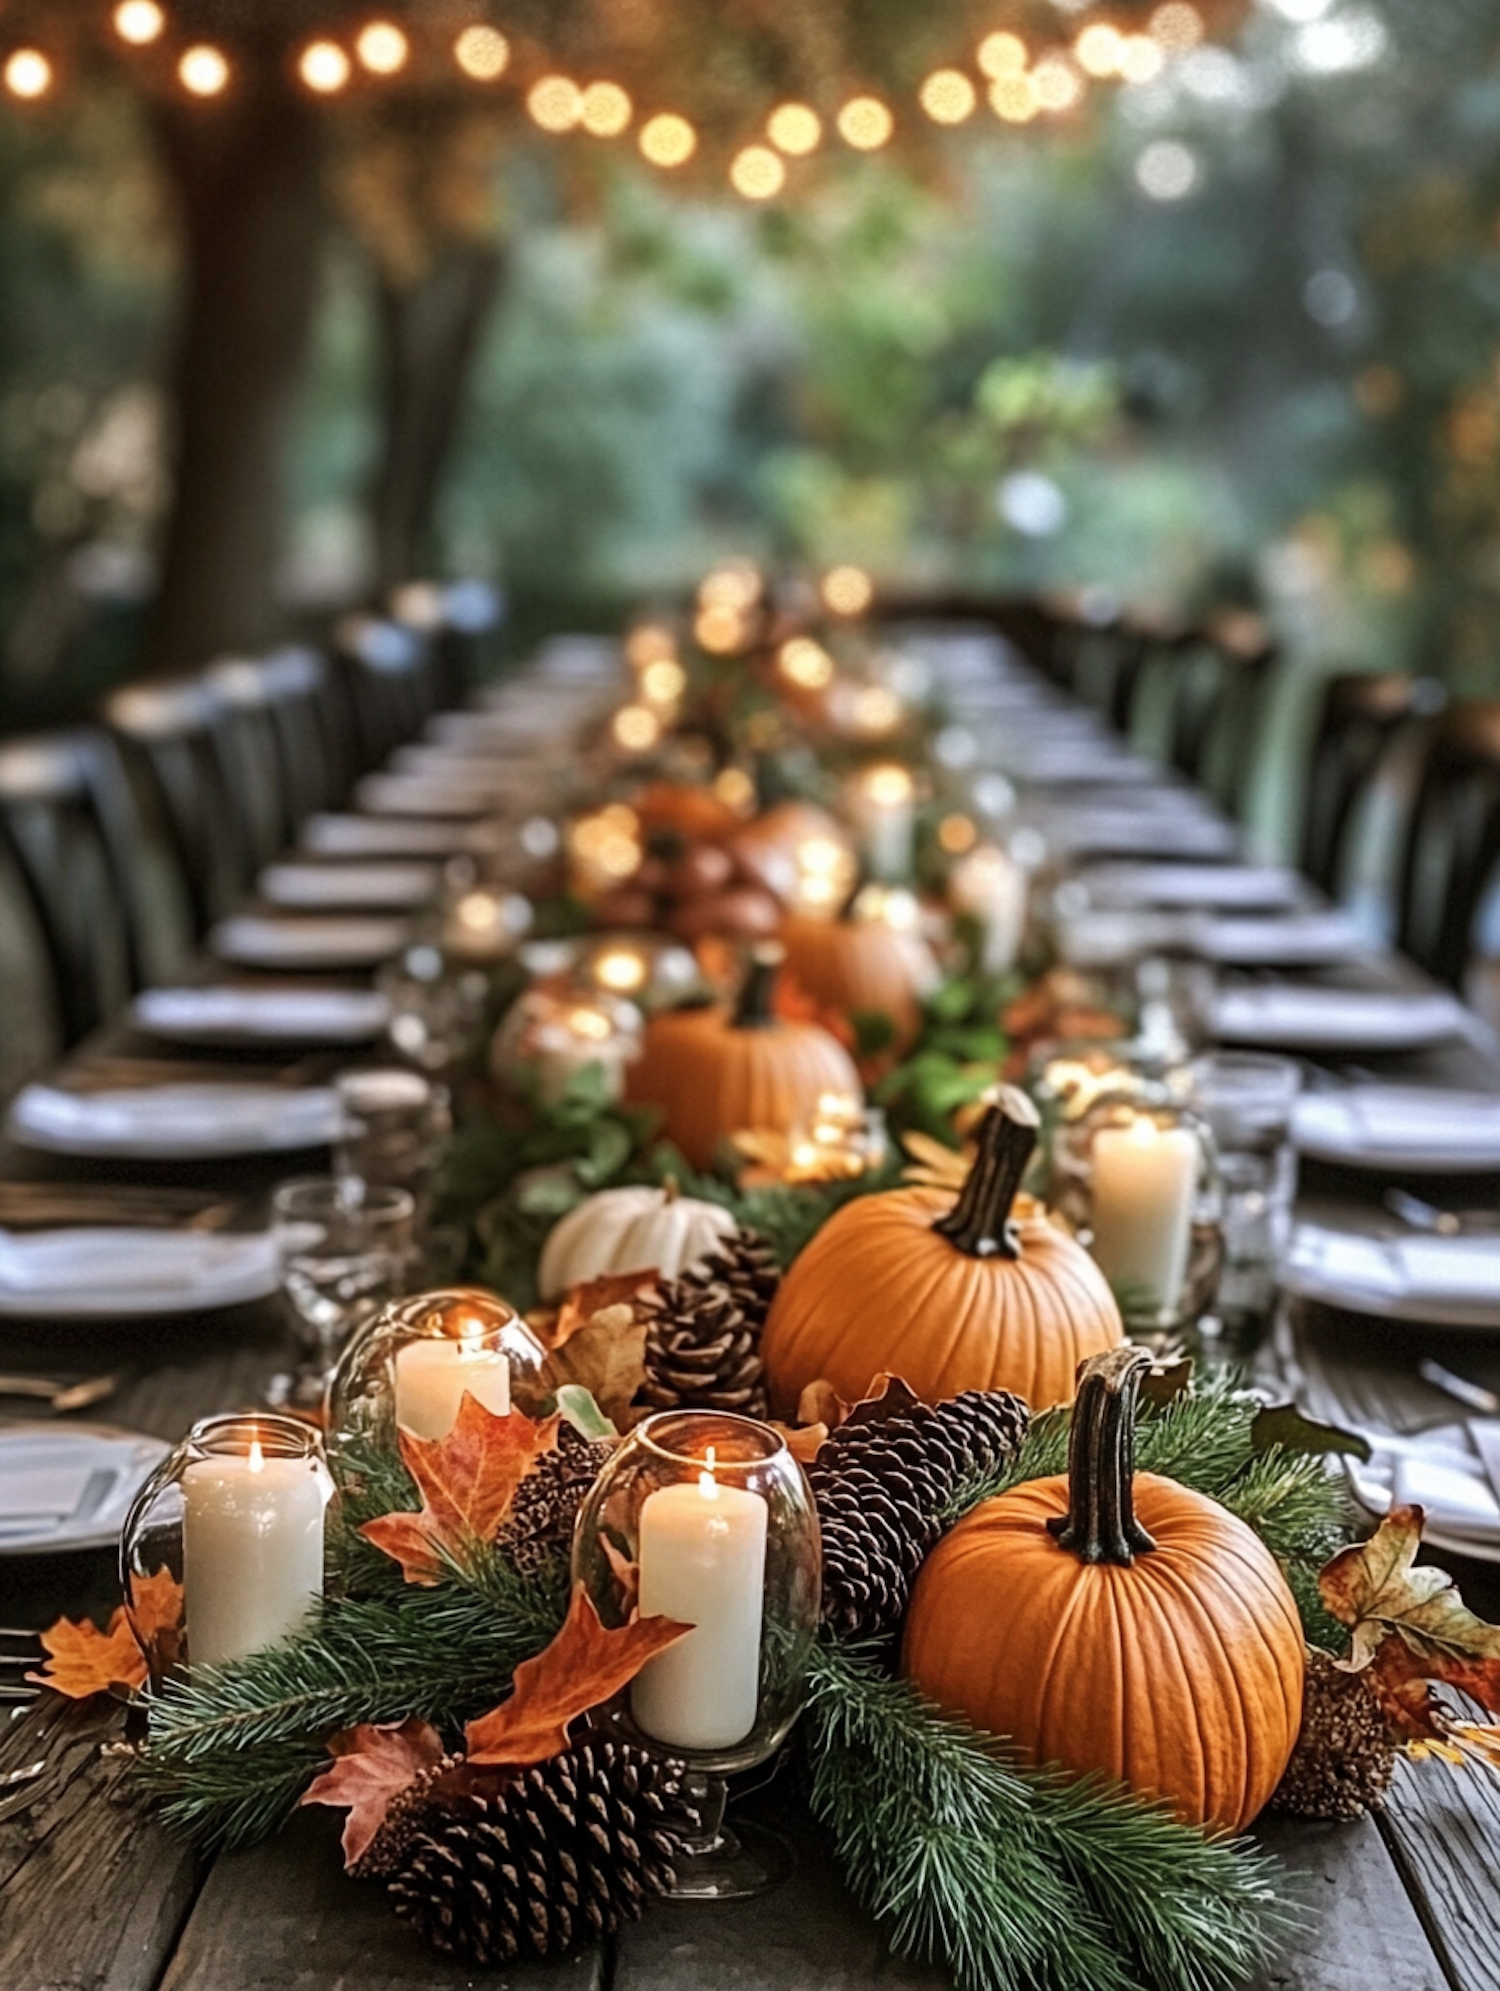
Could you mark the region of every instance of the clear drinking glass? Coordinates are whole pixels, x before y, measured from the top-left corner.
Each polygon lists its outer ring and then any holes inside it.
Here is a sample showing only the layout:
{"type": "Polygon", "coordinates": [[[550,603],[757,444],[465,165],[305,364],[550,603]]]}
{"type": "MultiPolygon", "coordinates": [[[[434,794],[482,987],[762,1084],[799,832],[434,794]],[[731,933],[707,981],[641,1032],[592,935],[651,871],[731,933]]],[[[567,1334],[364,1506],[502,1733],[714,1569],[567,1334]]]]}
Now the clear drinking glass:
{"type": "Polygon", "coordinates": [[[1296,1182],[1296,1159],[1290,1139],[1291,1116],[1302,1084],[1302,1068],[1292,1059],[1254,1052],[1215,1052],[1196,1059],[1189,1069],[1190,1102],[1214,1134],[1221,1188],[1224,1256],[1216,1309],[1227,1344],[1237,1353],[1249,1352],[1268,1330],[1274,1310],[1279,1268],[1289,1239],[1296,1182]]]}
{"type": "Polygon", "coordinates": [[[376,985],[390,1005],[387,1037],[395,1052],[429,1074],[445,1073],[475,1055],[483,1042],[490,983],[485,967],[450,959],[441,947],[431,942],[416,942],[380,970],[376,985]]]}
{"type": "Polygon", "coordinates": [[[273,1194],[273,1224],[280,1258],[282,1290],[295,1333],[308,1359],[294,1389],[296,1400],[321,1400],[324,1384],[350,1334],[402,1293],[413,1240],[414,1198],[401,1186],[371,1185],[360,1188],[346,1178],[299,1178],[279,1186],[273,1194]]]}
{"type": "Polygon", "coordinates": [[[334,1172],[356,1199],[376,1185],[401,1187],[410,1192],[418,1212],[424,1211],[452,1126],[448,1091],[421,1074],[401,1066],[348,1071],[335,1081],[342,1114],[342,1130],[334,1145],[334,1172]]]}

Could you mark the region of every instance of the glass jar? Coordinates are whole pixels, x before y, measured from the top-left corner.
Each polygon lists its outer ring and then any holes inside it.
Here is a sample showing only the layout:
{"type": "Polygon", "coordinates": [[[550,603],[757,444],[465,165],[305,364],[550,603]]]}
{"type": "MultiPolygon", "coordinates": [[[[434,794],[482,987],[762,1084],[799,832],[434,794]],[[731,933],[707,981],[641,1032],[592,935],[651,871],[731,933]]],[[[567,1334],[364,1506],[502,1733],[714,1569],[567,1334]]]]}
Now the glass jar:
{"type": "Polygon", "coordinates": [[[821,1555],[816,1509],[804,1475],[777,1430],[729,1413],[684,1410],[656,1413],[637,1426],[608,1462],[578,1515],[574,1536],[573,1579],[586,1587],[605,1625],[621,1625],[637,1605],[643,1616],[665,1614],[695,1629],[648,1662],[614,1710],[615,1722],[641,1746],[687,1764],[706,1816],[705,1831],[678,1868],[678,1893],[727,1899],[761,1891],[782,1861],[723,1829],[724,1776],[762,1763],[783,1743],[804,1703],[808,1660],[820,1613],[821,1555]]]}
{"type": "Polygon", "coordinates": [[[545,1393],[541,1379],[545,1353],[514,1309],[497,1296],[474,1288],[447,1288],[420,1294],[382,1310],[348,1342],[330,1380],[327,1411],[329,1461],[340,1483],[371,1457],[396,1453],[398,1427],[424,1439],[441,1439],[453,1428],[464,1394],[472,1395],[492,1413],[503,1416],[513,1405],[531,1415],[539,1414],[545,1393]]]}
{"type": "Polygon", "coordinates": [[[334,1489],[319,1432],[303,1420],[267,1413],[217,1416],[198,1421],[139,1490],[123,1525],[120,1549],[121,1579],[132,1629],[146,1657],[153,1687],[176,1675],[237,1660],[296,1633],[324,1590],[324,1513],[334,1489]]]}

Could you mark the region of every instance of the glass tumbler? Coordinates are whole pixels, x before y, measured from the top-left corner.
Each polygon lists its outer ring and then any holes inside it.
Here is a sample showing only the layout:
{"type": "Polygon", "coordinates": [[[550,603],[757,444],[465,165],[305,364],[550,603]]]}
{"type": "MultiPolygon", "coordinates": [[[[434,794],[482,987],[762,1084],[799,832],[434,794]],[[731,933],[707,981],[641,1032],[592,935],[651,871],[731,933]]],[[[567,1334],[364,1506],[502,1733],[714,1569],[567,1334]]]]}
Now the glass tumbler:
{"type": "Polygon", "coordinates": [[[402,1294],[413,1241],[414,1201],[410,1191],[397,1186],[374,1185],[357,1189],[347,1178],[300,1178],[280,1185],[273,1194],[273,1227],[280,1259],[282,1292],[306,1361],[295,1388],[296,1401],[321,1402],[324,1384],[349,1336],[378,1310],[402,1294]]]}
{"type": "Polygon", "coordinates": [[[1269,1054],[1225,1051],[1201,1055],[1189,1068],[1190,1101],[1214,1135],[1220,1180],[1224,1259],[1216,1308],[1227,1346],[1235,1353],[1250,1353],[1268,1329],[1274,1312],[1279,1269],[1289,1240],[1296,1183],[1296,1158],[1290,1139],[1291,1117],[1302,1082],[1302,1069],[1294,1060],[1269,1054]]]}

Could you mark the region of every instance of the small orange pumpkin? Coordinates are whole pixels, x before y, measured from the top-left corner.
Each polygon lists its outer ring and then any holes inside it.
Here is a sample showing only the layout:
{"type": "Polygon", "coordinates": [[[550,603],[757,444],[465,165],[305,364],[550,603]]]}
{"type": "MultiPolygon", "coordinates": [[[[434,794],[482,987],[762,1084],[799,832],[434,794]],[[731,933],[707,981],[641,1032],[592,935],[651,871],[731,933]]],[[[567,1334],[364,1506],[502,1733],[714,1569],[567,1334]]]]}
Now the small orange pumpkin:
{"type": "Polygon", "coordinates": [[[789,800],[776,804],[739,828],[730,845],[741,871],[786,902],[795,902],[803,882],[802,862],[809,849],[818,853],[835,880],[835,906],[841,903],[858,866],[849,831],[824,809],[807,801],[789,800]]]}
{"type": "Polygon", "coordinates": [[[884,1370],[900,1374],[923,1399],[938,1401],[970,1389],[1008,1389],[1039,1410],[1071,1399],[1078,1362],[1123,1341],[1121,1316],[1107,1283],[1086,1251],[1039,1214],[1014,1218],[1013,1204],[1037,1137],[1037,1113],[1025,1095],[1007,1087],[979,1125],[977,1157],[961,1193],[916,1186],[860,1197],[837,1211],[796,1258],[781,1285],[767,1320],[762,1349],[778,1415],[789,1416],[807,1384],[826,1379],[846,1401],[862,1399],[873,1376],[884,1370]]]}
{"type": "Polygon", "coordinates": [[[920,1003],[936,976],[930,951],[919,933],[901,930],[883,916],[863,916],[852,909],[839,919],[826,920],[794,915],[782,927],[788,971],[799,986],[824,1010],[840,1016],[872,1011],[890,1018],[897,1048],[903,1048],[913,1040],[921,1023],[920,1003]]]}
{"type": "Polygon", "coordinates": [[[1165,1801],[1182,1821],[1238,1833],[1256,1817],[1280,1782],[1300,1730],[1303,1700],[1305,1644],[1296,1605],[1274,1557],[1248,1526],[1207,1497],[1162,1477],[1132,1474],[1134,1398],[1150,1358],[1140,1349],[1119,1348],[1085,1365],[1073,1414],[1068,1475],[1023,1484],[973,1510],[939,1542],[920,1572],[908,1612],[902,1668],[931,1700],[1012,1743],[1027,1761],[1117,1779],[1141,1795],[1165,1801]]]}
{"type": "Polygon", "coordinates": [[[689,841],[724,841],[742,828],[742,819],[707,785],[659,781],[648,784],[635,796],[634,807],[645,839],[664,832],[674,833],[689,841]]]}
{"type": "Polygon", "coordinates": [[[629,1104],[660,1107],[665,1116],[663,1131],[695,1168],[710,1168],[720,1143],[734,1133],[751,1129],[785,1132],[813,1117],[819,1099],[827,1092],[862,1097],[859,1075],[846,1050],[818,1024],[780,1019],[773,1012],[774,983],[783,953],[778,945],[758,948],[735,1009],[719,1006],[663,1012],[647,1022],[642,1055],[626,1068],[625,1097],[629,1104]]]}

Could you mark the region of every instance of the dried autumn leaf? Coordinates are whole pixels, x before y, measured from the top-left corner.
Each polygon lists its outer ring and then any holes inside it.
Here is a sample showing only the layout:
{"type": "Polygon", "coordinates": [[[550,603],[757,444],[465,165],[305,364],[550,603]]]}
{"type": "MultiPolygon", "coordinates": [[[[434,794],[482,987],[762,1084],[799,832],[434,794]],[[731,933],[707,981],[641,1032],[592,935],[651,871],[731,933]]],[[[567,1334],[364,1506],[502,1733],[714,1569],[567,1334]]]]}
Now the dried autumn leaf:
{"type": "Polygon", "coordinates": [[[636,1675],[647,1660],[685,1634],[691,1627],[660,1616],[634,1620],[618,1629],[605,1628],[585,1588],[576,1587],[566,1621],[552,1643],[540,1654],[516,1667],[513,1693],[505,1703],[465,1728],[469,1763],[523,1766],[544,1761],[567,1746],[569,1724],[585,1711],[604,1702],[636,1675]]]}
{"type": "Polygon", "coordinates": [[[661,1271],[656,1267],[619,1274],[605,1274],[570,1288],[559,1312],[549,1345],[555,1351],[561,1349],[602,1311],[630,1304],[638,1295],[659,1283],[661,1271]]]}
{"type": "Polygon", "coordinates": [[[832,1383],[823,1378],[804,1386],[798,1400],[796,1415],[798,1425],[823,1425],[829,1430],[836,1429],[846,1421],[852,1406],[840,1396],[832,1383]]]}
{"type": "Polygon", "coordinates": [[[844,1422],[850,1426],[886,1422],[892,1418],[906,1415],[922,1401],[903,1379],[891,1372],[882,1371],[873,1378],[866,1397],[850,1407],[844,1422]]]}
{"type": "Polygon", "coordinates": [[[1414,1655],[1431,1665],[1431,1678],[1449,1678],[1466,1669],[1487,1683],[1482,1693],[1473,1684],[1465,1688],[1489,1707],[1500,1707],[1500,1628],[1485,1623],[1466,1608],[1449,1574],[1436,1568],[1414,1566],[1425,1516],[1419,1505],[1393,1507],[1369,1540],[1337,1553],[1319,1574],[1319,1589],[1328,1612],[1352,1631],[1352,1648],[1344,1670],[1358,1671],[1369,1665],[1385,1635],[1395,1633],[1414,1655]]]}
{"type": "Polygon", "coordinates": [[[547,1357],[546,1380],[554,1390],[573,1384],[588,1389],[606,1418],[621,1432],[638,1419],[630,1408],[645,1379],[645,1353],[648,1328],[631,1303],[626,1302],[608,1305],[572,1331],[547,1357]]]}
{"type": "Polygon", "coordinates": [[[541,1456],[556,1448],[560,1418],[555,1415],[538,1423],[514,1408],[508,1415],[496,1415],[465,1391],[453,1429],[442,1439],[424,1440],[403,1429],[399,1433],[400,1454],[423,1499],[419,1513],[393,1512],[363,1524],[359,1533],[400,1564],[407,1583],[432,1586],[441,1578],[444,1553],[459,1558],[476,1543],[492,1541],[509,1513],[517,1488],[541,1456]]]}
{"type": "Polygon", "coordinates": [[[342,1838],[346,1871],[357,1864],[383,1826],[392,1800],[441,1759],[444,1750],[437,1730],[416,1716],[397,1724],[363,1724],[332,1737],[329,1747],[336,1760],[330,1768],[319,1775],[302,1796],[300,1804],[348,1807],[342,1838]]]}
{"type": "Polygon", "coordinates": [[[803,1465],[812,1464],[830,1435],[829,1427],[821,1422],[793,1427],[773,1422],[770,1427],[781,1437],[791,1456],[803,1465]]]}
{"type": "Polygon", "coordinates": [[[163,1634],[178,1631],[183,1623],[184,1587],[171,1574],[169,1569],[162,1567],[150,1576],[133,1574],[130,1579],[131,1608],[139,1637],[149,1645],[163,1634]]]}
{"type": "Polygon", "coordinates": [[[126,1611],[122,1605],[113,1612],[105,1633],[90,1621],[75,1622],[62,1617],[39,1637],[48,1657],[41,1672],[27,1673],[27,1680],[52,1689],[66,1697],[81,1700],[118,1688],[137,1689],[147,1680],[147,1663],[130,1625],[126,1611]]]}
{"type": "Polygon", "coordinates": [[[619,1586],[621,1612],[628,1618],[633,1617],[638,1608],[640,1576],[639,1563],[631,1559],[615,1545],[607,1533],[601,1530],[599,1542],[607,1562],[619,1586]]]}

